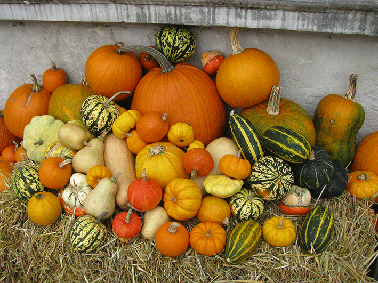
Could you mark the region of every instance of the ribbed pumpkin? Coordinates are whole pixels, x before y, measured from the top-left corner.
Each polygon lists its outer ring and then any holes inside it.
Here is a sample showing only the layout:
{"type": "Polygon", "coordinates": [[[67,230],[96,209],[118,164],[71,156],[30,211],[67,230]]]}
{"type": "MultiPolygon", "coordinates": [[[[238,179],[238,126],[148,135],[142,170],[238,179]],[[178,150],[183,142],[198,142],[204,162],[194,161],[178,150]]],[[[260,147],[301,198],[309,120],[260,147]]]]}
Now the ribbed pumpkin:
{"type": "Polygon", "coordinates": [[[200,223],[191,230],[190,235],[190,243],[191,247],[195,249],[197,253],[208,256],[212,256],[221,252],[226,244],[227,232],[217,223],[207,222],[203,222],[205,223],[200,223]]]}
{"type": "Polygon", "coordinates": [[[256,193],[252,190],[246,188],[242,188],[242,189],[230,197],[229,203],[230,205],[232,214],[236,216],[240,221],[255,220],[259,218],[262,213],[264,209],[264,200],[256,193]]]}
{"type": "Polygon", "coordinates": [[[233,51],[231,55],[227,56],[222,62],[216,76],[216,85],[223,100],[232,107],[239,108],[244,108],[249,107],[268,99],[272,86],[279,84],[279,71],[276,64],[268,54],[256,48],[251,48],[243,49],[240,45],[238,38],[238,28],[231,28],[231,43],[233,51]]]}
{"type": "Polygon", "coordinates": [[[80,111],[82,105],[84,101],[87,97],[91,95],[95,95],[95,93],[89,86],[82,84],[66,84],[59,87],[52,93],[48,108],[48,114],[66,123],[72,120],[81,120],[80,111]]]}
{"type": "Polygon", "coordinates": [[[350,171],[371,171],[378,175],[378,131],[371,133],[364,137],[357,145],[355,157],[351,165],[350,171]]]}
{"type": "Polygon", "coordinates": [[[330,94],[321,99],[317,105],[313,119],[316,131],[316,145],[324,150],[334,159],[338,160],[346,167],[351,163],[355,155],[356,147],[356,135],[364,123],[365,119],[365,113],[364,109],[359,103],[355,102],[356,90],[356,85],[357,75],[354,74],[350,76],[350,84],[347,93],[343,96],[336,94],[330,94]]]}
{"type": "Polygon", "coordinates": [[[190,235],[187,229],[181,224],[177,222],[166,222],[160,226],[156,232],[155,239],[155,244],[158,251],[163,254],[167,256],[174,257],[178,256],[184,253],[189,247],[190,239],[190,235]]]}
{"type": "Polygon", "coordinates": [[[142,78],[135,91],[132,103],[131,108],[139,111],[142,115],[148,112],[154,111],[158,111],[162,113],[169,113],[168,120],[170,126],[178,122],[184,123],[188,123],[193,127],[195,135],[195,139],[207,144],[222,135],[225,128],[226,118],[225,108],[214,83],[203,71],[187,63],[177,64],[174,68],[163,55],[152,48],[146,48],[141,51],[149,50],[154,57],[157,58],[162,68],[155,68],[142,78]]]}
{"type": "Polygon", "coordinates": [[[155,180],[159,183],[162,188],[166,187],[171,180],[178,178],[188,178],[189,174],[185,170],[182,164],[182,160],[185,153],[181,149],[177,147],[173,144],[168,142],[161,142],[157,143],[148,144],[144,149],[140,151],[136,157],[135,164],[136,177],[139,178],[142,176],[142,172],[145,167],[146,169],[146,176],[155,180]]]}
{"type": "Polygon", "coordinates": [[[259,223],[253,220],[239,222],[231,232],[227,239],[226,247],[226,251],[225,255],[226,261],[232,264],[236,264],[240,263],[250,257],[253,253],[260,243],[262,235],[262,229],[259,223]]]}
{"type": "Polygon", "coordinates": [[[347,189],[350,195],[355,195],[357,199],[376,197],[378,193],[378,176],[374,173],[370,171],[355,171],[348,174],[348,182],[347,189]]]}
{"type": "Polygon", "coordinates": [[[197,213],[197,219],[201,222],[211,222],[228,225],[229,221],[229,217],[231,216],[231,211],[230,206],[227,201],[221,198],[213,196],[207,196],[202,199],[200,208],[197,213]]]}
{"type": "Polygon", "coordinates": [[[21,139],[12,134],[6,127],[3,116],[3,112],[1,109],[0,114],[0,152],[1,152],[7,147],[14,144],[15,141],[18,145],[21,141],[21,139]]]}
{"type": "Polygon", "coordinates": [[[74,223],[71,229],[70,238],[71,245],[72,249],[77,251],[81,253],[90,253],[94,251],[104,244],[107,238],[107,229],[105,225],[101,221],[102,217],[107,213],[105,211],[100,217],[96,218],[91,215],[84,215],[77,218],[74,223]]]}
{"type": "Polygon", "coordinates": [[[22,168],[15,168],[16,172],[12,177],[11,183],[11,187],[13,190],[17,198],[18,198],[22,201],[26,202],[38,192],[42,192],[44,189],[44,187],[40,180],[39,181],[38,168],[31,166],[27,166],[22,168]]]}
{"type": "Polygon", "coordinates": [[[262,229],[263,233],[263,237],[265,241],[267,241],[270,245],[278,247],[285,247],[293,243],[296,238],[296,228],[294,224],[290,219],[286,218],[285,219],[283,215],[279,217],[277,216],[273,216],[264,222],[262,229]]]}
{"type": "Polygon", "coordinates": [[[85,65],[85,76],[88,84],[93,91],[108,98],[112,97],[116,93],[122,91],[126,91],[115,98],[116,101],[123,100],[131,96],[140,80],[142,76],[142,66],[138,58],[134,53],[126,52],[121,47],[124,43],[118,42],[113,45],[108,45],[102,46],[95,50],[88,58],[85,65]]]}
{"type": "Polygon", "coordinates": [[[315,128],[310,115],[298,104],[291,100],[287,99],[281,98],[281,87],[273,86],[271,92],[269,99],[253,106],[242,110],[241,115],[251,121],[262,136],[267,129],[273,126],[284,126],[296,131],[303,135],[310,143],[311,146],[315,145],[316,133],[315,128]]]}
{"type": "Polygon", "coordinates": [[[46,115],[48,112],[49,102],[51,94],[44,90],[42,86],[39,86],[36,77],[32,75],[33,81],[34,79],[34,84],[25,84],[19,87],[15,90],[13,92],[7,100],[3,111],[4,117],[4,121],[7,128],[12,134],[22,139],[25,126],[29,124],[29,123],[33,117],[38,116],[46,115]]]}

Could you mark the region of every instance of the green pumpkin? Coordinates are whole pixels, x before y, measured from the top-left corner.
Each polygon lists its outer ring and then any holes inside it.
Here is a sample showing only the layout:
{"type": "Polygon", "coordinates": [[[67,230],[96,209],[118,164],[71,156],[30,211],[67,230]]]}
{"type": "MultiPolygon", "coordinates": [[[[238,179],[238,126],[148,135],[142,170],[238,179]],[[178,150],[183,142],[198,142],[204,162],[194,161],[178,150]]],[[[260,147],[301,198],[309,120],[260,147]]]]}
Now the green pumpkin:
{"type": "Polygon", "coordinates": [[[230,201],[229,202],[232,214],[236,216],[240,221],[255,220],[259,218],[262,213],[264,209],[264,200],[253,191],[246,188],[242,188],[242,189],[230,197],[230,201]]]}
{"type": "Polygon", "coordinates": [[[80,110],[81,118],[85,125],[95,136],[99,136],[105,132],[110,132],[112,126],[114,122],[120,114],[119,108],[113,100],[118,93],[117,94],[108,99],[106,96],[98,95],[93,95],[85,99],[80,110]]]}
{"type": "Polygon", "coordinates": [[[299,235],[299,244],[302,249],[305,253],[319,253],[325,250],[325,249],[329,244],[332,238],[334,231],[334,218],[333,214],[327,207],[323,206],[318,206],[310,211],[306,216],[302,225],[299,235]]]}
{"type": "Polygon", "coordinates": [[[299,186],[304,187],[310,190],[315,190],[322,189],[330,180],[333,173],[333,163],[332,159],[326,151],[318,147],[314,146],[311,151],[309,158],[303,162],[294,166],[295,183],[299,186]]]}
{"type": "Polygon", "coordinates": [[[308,140],[304,136],[297,132],[289,128],[282,126],[273,126],[266,130],[262,138],[263,143],[264,147],[274,154],[283,159],[289,162],[294,163],[300,163],[306,160],[309,156],[311,150],[311,146],[308,140]]]}
{"type": "Polygon", "coordinates": [[[240,263],[250,257],[258,246],[261,240],[262,234],[262,229],[259,223],[253,220],[240,222],[232,231],[227,239],[226,247],[226,251],[225,255],[226,261],[232,264],[236,264],[240,263]]]}
{"type": "Polygon", "coordinates": [[[86,215],[78,217],[75,221],[71,229],[70,239],[72,248],[77,251],[81,253],[90,253],[94,251],[104,244],[107,238],[107,230],[105,224],[101,223],[101,219],[105,216],[107,212],[104,212],[101,216],[96,219],[93,215],[86,215]]]}
{"type": "Polygon", "coordinates": [[[28,166],[23,168],[15,168],[16,172],[13,176],[11,182],[11,187],[15,193],[16,197],[25,202],[26,202],[38,192],[41,192],[45,189],[39,178],[38,168],[32,166],[28,166]]]}
{"type": "Polygon", "coordinates": [[[174,63],[178,63],[186,61],[193,56],[196,50],[196,41],[192,33],[186,29],[177,26],[169,25],[159,30],[155,37],[155,45],[156,49],[164,55],[170,62],[174,63]]]}
{"type": "Polygon", "coordinates": [[[273,156],[264,156],[257,161],[254,165],[251,172],[250,176],[245,179],[247,184],[261,196],[265,200],[274,200],[281,199],[286,193],[290,191],[292,186],[294,182],[294,176],[291,168],[285,161],[280,158],[273,156]]]}

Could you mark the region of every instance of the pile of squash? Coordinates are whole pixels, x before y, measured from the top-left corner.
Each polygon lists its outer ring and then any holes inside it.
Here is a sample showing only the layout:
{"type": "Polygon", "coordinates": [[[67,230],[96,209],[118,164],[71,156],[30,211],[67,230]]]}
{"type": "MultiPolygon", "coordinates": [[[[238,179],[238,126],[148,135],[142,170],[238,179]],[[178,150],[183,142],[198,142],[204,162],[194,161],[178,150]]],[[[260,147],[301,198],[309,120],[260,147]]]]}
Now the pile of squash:
{"type": "Polygon", "coordinates": [[[82,253],[90,253],[103,245],[111,232],[121,241],[128,242],[139,234],[155,243],[157,250],[168,256],[175,257],[184,253],[190,246],[200,254],[211,256],[221,253],[225,249],[225,259],[232,264],[240,263],[251,255],[263,239],[273,246],[283,247],[292,244],[297,239],[304,253],[322,252],[332,239],[334,227],[333,213],[326,207],[313,205],[313,199],[338,197],[346,189],[356,198],[374,198],[378,192],[376,133],[369,135],[356,148],[356,135],[365,119],[364,109],[355,100],[357,75],[350,76],[350,86],[346,95],[329,94],[320,101],[313,118],[298,104],[288,99],[281,99],[278,68],[269,54],[254,48],[243,49],[239,44],[237,28],[231,30],[232,54],[224,58],[217,49],[204,53],[201,61],[204,71],[185,62],[195,53],[196,44],[194,36],[184,27],[166,26],[156,34],[156,46],[125,46],[120,42],[98,48],[88,58],[85,67],[85,80],[79,84],[68,84],[65,72],[54,65],[43,74],[43,87],[33,75],[34,84],[25,84],[16,89],[7,100],[0,123],[2,138],[0,170],[3,177],[1,190],[10,189],[26,205],[29,218],[38,225],[49,225],[58,220],[62,212],[76,217],[70,236],[72,248],[82,253]],[[260,225],[258,221],[267,202],[279,202],[282,215],[272,217],[260,225]],[[303,215],[300,232],[286,215],[303,215]],[[188,232],[185,221],[197,217],[199,224],[188,232]],[[229,234],[225,230],[231,216],[239,222],[229,234]],[[132,97],[130,110],[121,106],[121,102],[132,97]],[[106,218],[111,220],[112,231],[108,231],[103,222],[106,218]],[[240,110],[226,113],[225,104],[240,110]],[[223,136],[227,127],[230,131],[230,136],[223,136]]]}

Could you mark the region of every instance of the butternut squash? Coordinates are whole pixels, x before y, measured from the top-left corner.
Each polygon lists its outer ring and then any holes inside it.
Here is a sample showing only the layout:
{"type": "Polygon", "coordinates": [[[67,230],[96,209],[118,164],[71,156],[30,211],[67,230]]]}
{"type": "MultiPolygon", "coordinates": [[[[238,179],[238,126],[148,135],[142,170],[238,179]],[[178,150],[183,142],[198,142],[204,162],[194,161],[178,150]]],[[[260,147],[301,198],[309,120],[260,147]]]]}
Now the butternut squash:
{"type": "Polygon", "coordinates": [[[117,182],[119,187],[116,196],[116,203],[118,207],[122,209],[126,209],[128,204],[127,191],[130,184],[136,179],[135,172],[135,157],[133,153],[128,149],[125,139],[121,139],[116,136],[112,133],[109,133],[104,140],[104,160],[105,166],[109,169],[113,176],[119,172],[121,173],[117,179],[117,182]]]}

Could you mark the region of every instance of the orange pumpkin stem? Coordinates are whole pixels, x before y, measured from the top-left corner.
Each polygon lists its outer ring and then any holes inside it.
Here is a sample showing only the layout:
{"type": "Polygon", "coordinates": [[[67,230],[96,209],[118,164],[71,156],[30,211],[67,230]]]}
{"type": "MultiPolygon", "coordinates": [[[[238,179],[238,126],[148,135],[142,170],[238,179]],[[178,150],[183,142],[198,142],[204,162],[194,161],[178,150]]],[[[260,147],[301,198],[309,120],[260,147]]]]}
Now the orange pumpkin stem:
{"type": "Polygon", "coordinates": [[[52,65],[51,70],[53,71],[57,71],[56,65],[54,61],[52,61],[51,64],[52,65]]]}
{"type": "Polygon", "coordinates": [[[281,87],[273,85],[272,88],[268,104],[266,111],[269,115],[273,115],[274,116],[279,115],[280,111],[279,112],[279,108],[281,93],[281,87]]]}
{"type": "Polygon", "coordinates": [[[355,101],[356,91],[356,84],[358,76],[357,74],[352,74],[349,79],[350,80],[350,84],[347,92],[343,97],[346,99],[353,101],[355,101]]]}
{"type": "Polygon", "coordinates": [[[65,160],[60,163],[59,162],[59,167],[62,168],[63,168],[67,165],[71,163],[73,161],[70,159],[65,159],[65,160]]]}
{"type": "Polygon", "coordinates": [[[233,49],[232,55],[236,55],[240,53],[244,52],[244,50],[241,46],[238,37],[238,28],[234,28],[236,27],[232,28],[231,28],[230,32],[231,40],[232,49],[233,49]]]}
{"type": "Polygon", "coordinates": [[[284,220],[284,215],[282,215],[280,221],[278,225],[278,228],[282,228],[280,229],[284,228],[283,224],[284,220]]]}
{"type": "Polygon", "coordinates": [[[172,234],[177,232],[179,230],[176,228],[180,227],[180,224],[176,222],[172,222],[172,223],[168,228],[168,232],[172,233],[172,234]]]}
{"type": "Polygon", "coordinates": [[[369,175],[366,173],[361,173],[358,177],[359,180],[363,181],[367,181],[369,179],[369,175]]]}

